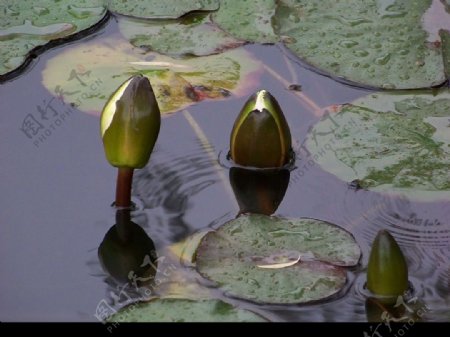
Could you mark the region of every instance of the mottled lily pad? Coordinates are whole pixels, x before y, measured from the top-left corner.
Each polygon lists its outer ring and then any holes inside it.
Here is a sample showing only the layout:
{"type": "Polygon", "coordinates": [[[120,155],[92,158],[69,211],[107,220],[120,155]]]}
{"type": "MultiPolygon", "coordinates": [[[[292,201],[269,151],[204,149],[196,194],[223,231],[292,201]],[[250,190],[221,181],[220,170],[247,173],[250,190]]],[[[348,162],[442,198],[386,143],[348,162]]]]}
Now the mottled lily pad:
{"type": "Polygon", "coordinates": [[[245,41],[237,39],[219,28],[210,21],[209,16],[201,15],[197,15],[183,20],[146,20],[126,18],[124,17],[119,18],[119,28],[121,32],[134,46],[172,56],[192,55],[201,56],[215,54],[243,45],[245,41]]]}
{"type": "Polygon", "coordinates": [[[267,321],[260,316],[250,311],[237,308],[220,300],[202,300],[196,301],[188,299],[166,299],[162,298],[152,300],[148,302],[132,304],[123,308],[109,318],[108,322],[264,322],[267,321]]]}
{"type": "Polygon", "coordinates": [[[272,26],[272,18],[275,14],[276,4],[276,0],[257,0],[247,1],[221,0],[220,5],[220,9],[212,14],[212,19],[217,25],[237,38],[251,42],[266,43],[273,43],[279,40],[278,36],[274,32],[272,26]]]}
{"type": "Polygon", "coordinates": [[[67,103],[74,103],[80,110],[99,115],[106,101],[119,85],[132,75],[140,73],[148,77],[154,90],[161,113],[169,113],[206,99],[222,99],[227,97],[232,93],[244,96],[255,83],[253,79],[261,69],[261,64],[252,58],[250,53],[242,49],[236,49],[217,55],[180,59],[175,59],[152,52],[145,52],[135,48],[126,41],[115,38],[113,39],[106,38],[95,42],[77,45],[64,51],[48,61],[46,67],[43,71],[43,84],[49,91],[62,98],[67,103]]]}
{"type": "Polygon", "coordinates": [[[219,9],[219,0],[149,0],[110,0],[108,7],[108,9],[116,13],[143,18],[177,18],[187,13],[194,11],[211,11],[219,9]]]}
{"type": "Polygon", "coordinates": [[[228,295],[262,303],[286,304],[293,303],[304,303],[323,299],[335,294],[344,287],[347,277],[345,267],[357,265],[361,252],[359,247],[350,233],[334,225],[318,220],[305,218],[297,219],[286,219],[257,215],[245,215],[229,222],[213,232],[208,233],[202,240],[197,251],[196,258],[197,270],[205,277],[217,283],[228,295]]]}
{"type": "Polygon", "coordinates": [[[347,182],[358,179],[363,186],[378,191],[389,191],[406,194],[412,198],[427,199],[450,198],[450,90],[444,89],[439,92],[432,91],[393,93],[373,94],[343,106],[337,114],[327,116],[314,126],[307,137],[306,146],[312,157],[325,169],[347,182]]]}
{"type": "Polygon", "coordinates": [[[24,63],[27,56],[30,51],[35,48],[46,44],[52,40],[63,38],[86,29],[98,23],[106,14],[106,9],[103,5],[103,0],[94,0],[90,1],[84,0],[77,1],[76,4],[72,1],[34,0],[25,1],[3,0],[0,6],[0,76],[12,71],[24,63]]]}
{"type": "Polygon", "coordinates": [[[369,86],[396,89],[423,88],[442,84],[445,80],[442,51],[439,43],[427,43],[427,32],[422,28],[421,18],[431,4],[431,0],[412,1],[408,0],[372,0],[364,1],[348,0],[344,1],[326,0],[280,0],[275,19],[275,24],[278,34],[290,37],[292,39],[285,39],[287,47],[308,63],[333,76],[369,86]]]}
{"type": "Polygon", "coordinates": [[[444,61],[445,61],[444,65],[446,77],[450,80],[450,33],[449,31],[441,30],[439,33],[442,42],[442,46],[444,57],[444,61]]]}

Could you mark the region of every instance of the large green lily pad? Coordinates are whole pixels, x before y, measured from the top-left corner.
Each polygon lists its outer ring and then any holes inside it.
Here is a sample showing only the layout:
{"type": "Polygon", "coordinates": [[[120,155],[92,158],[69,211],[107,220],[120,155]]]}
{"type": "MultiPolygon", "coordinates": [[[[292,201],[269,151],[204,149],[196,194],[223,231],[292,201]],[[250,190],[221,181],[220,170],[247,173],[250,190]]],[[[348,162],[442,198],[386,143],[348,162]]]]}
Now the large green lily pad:
{"type": "Polygon", "coordinates": [[[27,56],[30,51],[35,48],[46,44],[52,40],[63,38],[86,29],[98,23],[107,13],[102,0],[91,0],[93,1],[82,0],[75,2],[71,1],[37,0],[20,1],[8,0],[3,0],[0,6],[0,76],[12,71],[24,63],[27,56]]]}
{"type": "Polygon", "coordinates": [[[313,127],[307,137],[306,146],[315,160],[326,170],[348,182],[358,178],[362,186],[378,191],[390,191],[407,194],[411,198],[425,199],[450,198],[450,90],[444,89],[439,92],[433,91],[373,94],[343,106],[337,114],[325,117],[313,127]]]}
{"type": "Polygon", "coordinates": [[[192,55],[201,56],[215,54],[222,52],[227,49],[234,48],[243,45],[245,41],[237,39],[219,28],[210,21],[209,16],[201,15],[197,15],[181,20],[146,20],[126,18],[125,17],[119,18],[119,28],[121,32],[134,46],[172,56],[192,55]]]}
{"type": "Polygon", "coordinates": [[[220,5],[220,9],[212,14],[212,20],[220,27],[234,36],[240,39],[252,42],[265,43],[273,43],[279,40],[278,36],[274,32],[272,26],[272,18],[275,14],[276,4],[276,0],[257,0],[247,1],[221,0],[220,5]]]}
{"type": "Polygon", "coordinates": [[[266,320],[250,311],[237,308],[220,300],[202,300],[196,301],[188,299],[163,299],[156,299],[143,303],[132,304],[123,308],[109,318],[108,322],[264,322],[266,320]]]}
{"type": "Polygon", "coordinates": [[[448,31],[442,30],[439,32],[442,43],[442,47],[445,61],[444,65],[446,77],[450,80],[450,32],[448,31]]]}
{"type": "Polygon", "coordinates": [[[275,19],[275,24],[278,34],[287,36],[292,39],[285,45],[308,63],[333,76],[369,86],[396,89],[423,88],[439,85],[445,81],[443,56],[440,44],[433,41],[427,41],[427,32],[422,28],[421,18],[431,4],[431,0],[412,1],[408,0],[345,0],[341,1],[329,0],[280,0],[275,19]]]}
{"type": "Polygon", "coordinates": [[[352,235],[341,228],[319,220],[305,218],[297,219],[284,219],[255,214],[243,216],[229,222],[213,232],[208,233],[202,240],[196,254],[196,269],[205,277],[215,282],[229,295],[250,300],[255,302],[280,304],[301,303],[320,300],[335,294],[344,287],[347,277],[345,267],[354,266],[358,263],[361,252],[352,235]]]}
{"type": "Polygon", "coordinates": [[[152,52],[144,52],[134,47],[125,40],[105,38],[94,42],[81,44],[67,49],[48,61],[42,74],[44,86],[51,92],[60,97],[67,103],[74,103],[80,110],[99,115],[107,99],[117,88],[123,82],[132,75],[140,73],[148,77],[154,90],[160,109],[161,113],[169,113],[206,99],[222,99],[227,97],[232,93],[245,96],[255,83],[254,78],[261,69],[261,64],[252,58],[250,53],[242,49],[236,49],[217,55],[180,59],[175,59],[152,52]]]}
{"type": "Polygon", "coordinates": [[[177,18],[187,13],[194,11],[211,11],[219,9],[219,0],[141,0],[110,0],[108,7],[108,9],[116,13],[143,18],[177,18]]]}

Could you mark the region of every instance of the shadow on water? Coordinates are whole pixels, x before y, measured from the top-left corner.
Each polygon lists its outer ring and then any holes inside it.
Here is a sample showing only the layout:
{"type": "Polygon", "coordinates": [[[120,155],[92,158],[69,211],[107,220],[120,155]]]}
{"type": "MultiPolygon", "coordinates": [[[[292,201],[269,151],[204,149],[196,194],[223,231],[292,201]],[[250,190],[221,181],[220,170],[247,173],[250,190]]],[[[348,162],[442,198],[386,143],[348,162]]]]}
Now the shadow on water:
{"type": "MultiPolygon", "coordinates": [[[[128,299],[117,301],[121,287],[129,287],[129,269],[140,270],[148,251],[154,246],[159,267],[173,264],[201,286],[203,282],[191,267],[184,266],[176,259],[161,261],[169,246],[199,231],[217,228],[241,212],[258,210],[262,213],[293,217],[311,217],[334,223],[352,232],[363,251],[361,266],[350,273],[348,284],[338,298],[322,303],[298,306],[270,306],[247,304],[249,308],[280,321],[366,321],[365,269],[370,245],[379,229],[388,229],[395,236],[407,257],[414,294],[431,308],[425,320],[447,321],[449,316],[450,270],[450,212],[449,201],[422,203],[399,197],[353,189],[299,153],[293,171],[281,171],[269,177],[234,168],[230,169],[217,165],[182,113],[174,114],[163,119],[159,138],[149,163],[144,169],[136,171],[133,192],[137,208],[126,221],[133,224],[123,238],[109,204],[113,195],[115,172],[105,161],[98,132],[99,119],[74,109],[69,119],[37,146],[20,131],[20,125],[27,114],[36,111],[36,106],[53,97],[41,86],[41,72],[47,60],[66,48],[62,46],[44,53],[22,77],[0,85],[0,151],[2,155],[1,188],[0,267],[4,276],[0,281],[0,320],[80,320],[95,321],[95,310],[101,301],[127,303],[128,299]],[[115,263],[124,257],[136,259],[123,270],[115,263]],[[103,270],[97,255],[98,245],[104,266],[103,270]],[[21,95],[22,91],[29,93],[25,101],[21,95]]],[[[270,67],[261,76],[259,86],[272,92],[280,103],[289,122],[297,153],[309,127],[319,120],[322,107],[349,102],[369,91],[347,86],[308,70],[297,64],[285,63],[281,49],[276,46],[254,46],[245,47],[270,67]],[[288,90],[289,83],[301,85],[301,92],[288,90]],[[309,97],[316,104],[306,103],[302,95],[309,97]]],[[[232,97],[224,101],[212,102],[205,101],[188,109],[210,142],[210,150],[217,158],[220,152],[227,151],[230,131],[237,114],[247,97],[232,97]]],[[[95,38],[117,35],[117,23],[111,19],[95,38]]],[[[131,299],[139,299],[143,295],[135,292],[131,299]]],[[[211,289],[216,296],[222,296],[219,289],[211,289]]]]}

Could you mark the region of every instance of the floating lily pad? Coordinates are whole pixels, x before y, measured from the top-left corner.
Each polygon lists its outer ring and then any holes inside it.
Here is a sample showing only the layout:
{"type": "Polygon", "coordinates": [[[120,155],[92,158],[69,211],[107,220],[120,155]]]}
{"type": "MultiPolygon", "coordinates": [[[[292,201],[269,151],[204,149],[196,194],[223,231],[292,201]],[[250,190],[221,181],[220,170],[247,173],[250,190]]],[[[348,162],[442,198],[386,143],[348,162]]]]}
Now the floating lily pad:
{"type": "Polygon", "coordinates": [[[191,55],[201,56],[215,54],[243,45],[245,41],[237,39],[219,28],[210,21],[209,16],[201,15],[197,15],[183,20],[145,20],[126,18],[125,17],[119,18],[119,28],[121,32],[134,46],[172,56],[191,55]]]}
{"type": "Polygon", "coordinates": [[[441,39],[443,52],[444,56],[444,61],[445,61],[444,65],[446,77],[450,80],[450,33],[449,31],[441,30],[439,33],[441,39]]]}
{"type": "Polygon", "coordinates": [[[110,0],[108,9],[116,13],[143,18],[177,18],[192,11],[211,11],[219,9],[219,0],[163,0],[115,0],[110,0]]]}
{"type": "Polygon", "coordinates": [[[331,75],[369,86],[396,89],[423,88],[442,84],[445,80],[442,51],[439,44],[427,43],[427,32],[422,28],[421,18],[431,4],[431,0],[412,1],[408,0],[370,0],[366,1],[304,0],[280,0],[275,19],[275,25],[279,34],[289,36],[287,47],[308,63],[331,75]]]}
{"type": "Polygon", "coordinates": [[[274,33],[272,25],[272,18],[275,14],[276,4],[276,0],[258,0],[246,1],[222,0],[220,3],[220,9],[212,14],[212,20],[220,27],[234,36],[240,39],[252,42],[265,43],[273,43],[279,40],[278,36],[274,33]]]}
{"type": "Polygon", "coordinates": [[[107,14],[102,0],[94,0],[90,1],[84,0],[77,1],[76,4],[72,1],[36,0],[22,1],[4,0],[0,5],[0,76],[12,71],[24,63],[29,52],[36,47],[44,45],[52,40],[63,38],[86,29],[96,24],[107,14]]]}
{"type": "Polygon", "coordinates": [[[390,191],[407,194],[409,197],[423,199],[450,198],[450,91],[445,89],[438,92],[432,91],[394,93],[373,94],[356,101],[352,104],[344,105],[337,114],[327,116],[314,126],[307,137],[306,146],[312,157],[325,169],[347,182],[358,179],[363,186],[378,191],[390,191]]]}
{"type": "Polygon", "coordinates": [[[344,287],[347,277],[345,267],[357,265],[361,253],[359,247],[350,233],[338,227],[319,220],[305,218],[297,219],[286,219],[257,215],[247,215],[228,222],[216,231],[208,233],[202,240],[197,251],[196,258],[197,270],[205,277],[215,282],[229,295],[250,300],[256,302],[281,304],[310,302],[326,298],[335,294],[344,287]]]}
{"type": "Polygon", "coordinates": [[[252,58],[250,53],[242,49],[237,49],[217,55],[182,59],[175,59],[152,52],[142,52],[123,40],[106,38],[98,42],[84,43],[67,49],[48,61],[46,67],[43,71],[43,84],[49,91],[62,98],[67,103],[73,103],[81,110],[99,115],[107,99],[116,89],[122,83],[131,76],[139,73],[148,77],[154,90],[161,113],[172,112],[205,99],[222,99],[227,97],[232,93],[243,96],[256,82],[252,79],[261,69],[261,64],[252,58]]]}
{"type": "Polygon", "coordinates": [[[186,299],[156,299],[143,303],[132,304],[123,308],[109,318],[108,322],[262,322],[267,321],[260,316],[250,311],[234,307],[229,304],[219,300],[203,300],[197,301],[186,299]]]}

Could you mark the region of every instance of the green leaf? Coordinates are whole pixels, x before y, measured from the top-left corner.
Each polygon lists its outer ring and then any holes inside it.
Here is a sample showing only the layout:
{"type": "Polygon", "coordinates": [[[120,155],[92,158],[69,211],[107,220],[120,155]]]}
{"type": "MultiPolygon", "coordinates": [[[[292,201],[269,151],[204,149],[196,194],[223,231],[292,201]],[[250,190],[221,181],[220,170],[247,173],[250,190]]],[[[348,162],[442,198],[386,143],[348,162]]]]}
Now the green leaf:
{"type": "Polygon", "coordinates": [[[427,42],[427,33],[422,27],[421,18],[430,5],[432,0],[411,1],[407,0],[370,0],[366,1],[348,0],[341,1],[329,0],[281,0],[274,20],[278,35],[289,36],[287,47],[308,63],[331,75],[369,86],[394,89],[422,88],[439,85],[445,81],[443,58],[440,46],[427,42]]]}
{"type": "Polygon", "coordinates": [[[261,303],[277,303],[282,304],[310,302],[326,298],[335,294],[344,287],[346,280],[346,271],[343,267],[353,266],[358,263],[361,252],[359,247],[350,233],[336,226],[319,220],[303,218],[299,219],[286,219],[257,215],[240,216],[212,232],[208,233],[202,240],[196,254],[197,270],[205,277],[217,283],[229,295],[261,303]]]}
{"type": "Polygon", "coordinates": [[[448,80],[450,80],[450,32],[445,30],[441,30],[439,33],[441,39],[442,47],[444,58],[444,63],[445,73],[448,80]]]}
{"type": "Polygon", "coordinates": [[[53,39],[63,38],[86,29],[98,23],[106,14],[106,10],[103,5],[103,0],[94,0],[90,1],[84,0],[77,1],[76,4],[72,1],[36,0],[20,1],[8,0],[3,0],[0,6],[0,76],[12,71],[24,63],[29,53],[33,48],[44,45],[53,39]]]}
{"type": "Polygon", "coordinates": [[[264,322],[266,320],[250,311],[242,309],[236,308],[229,304],[219,300],[205,300],[195,301],[187,299],[155,299],[145,303],[132,304],[123,308],[107,320],[110,322],[264,322]]]}
{"type": "Polygon", "coordinates": [[[405,258],[401,250],[393,236],[387,230],[380,230],[375,239],[372,245],[368,264],[367,279],[367,288],[373,293],[377,295],[395,297],[403,295],[408,287],[408,269],[405,258]]]}
{"type": "Polygon", "coordinates": [[[134,46],[168,55],[176,56],[191,55],[201,56],[215,54],[243,45],[244,41],[235,38],[211,23],[209,16],[202,16],[197,15],[181,20],[144,20],[119,17],[119,27],[120,31],[134,46]]]}
{"type": "Polygon", "coordinates": [[[327,115],[311,129],[307,137],[306,146],[314,159],[325,169],[347,182],[359,179],[363,186],[378,191],[386,191],[405,194],[410,198],[427,199],[448,198],[450,187],[450,90],[444,89],[440,91],[424,91],[413,94],[409,92],[373,94],[358,100],[352,104],[342,106],[341,111],[334,115],[327,115]]]}
{"type": "Polygon", "coordinates": [[[143,18],[177,18],[192,11],[211,11],[219,9],[219,0],[163,0],[165,1],[157,0],[111,0],[109,3],[108,9],[116,13],[143,18]]]}
{"type": "Polygon", "coordinates": [[[74,103],[80,110],[99,115],[101,110],[109,96],[122,83],[131,76],[138,74],[142,74],[149,78],[162,114],[173,112],[206,99],[225,99],[231,94],[242,95],[247,93],[256,83],[253,78],[261,71],[261,63],[252,58],[250,53],[242,49],[235,49],[218,55],[181,59],[176,59],[151,52],[145,53],[135,48],[126,41],[115,38],[102,38],[92,42],[88,42],[68,48],[48,61],[42,74],[44,86],[52,93],[64,99],[65,103],[74,103]]]}
{"type": "Polygon", "coordinates": [[[237,38],[251,42],[264,43],[273,43],[279,40],[272,27],[272,18],[275,14],[276,4],[276,0],[258,0],[246,1],[222,0],[220,3],[220,9],[212,14],[212,19],[217,25],[237,38]]]}

